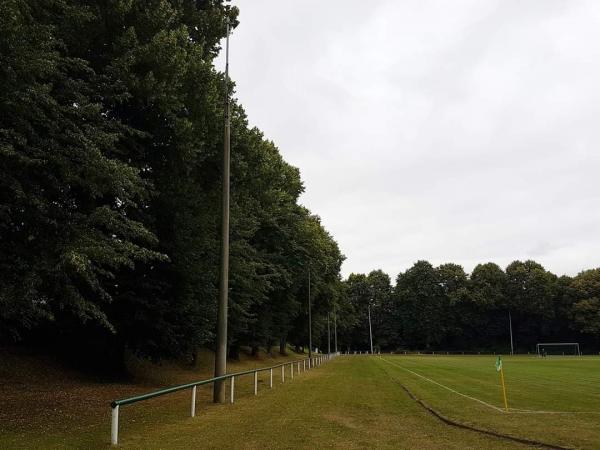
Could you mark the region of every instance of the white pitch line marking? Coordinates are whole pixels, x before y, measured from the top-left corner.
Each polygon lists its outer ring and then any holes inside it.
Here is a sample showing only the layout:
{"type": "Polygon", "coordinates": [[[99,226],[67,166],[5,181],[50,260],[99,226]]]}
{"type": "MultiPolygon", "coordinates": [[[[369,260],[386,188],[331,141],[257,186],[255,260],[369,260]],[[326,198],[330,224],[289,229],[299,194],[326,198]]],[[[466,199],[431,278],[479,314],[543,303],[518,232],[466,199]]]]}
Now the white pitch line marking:
{"type": "Polygon", "coordinates": [[[380,357],[378,358],[403,370],[404,370],[418,377],[445,389],[456,394],[482,404],[502,413],[529,414],[600,414],[600,411],[553,411],[533,410],[510,408],[508,412],[502,409],[477,398],[464,394],[438,382],[397,364],[380,357]]]}
{"type": "Polygon", "coordinates": [[[383,358],[379,358],[389,364],[390,364],[400,368],[418,377],[436,385],[456,394],[477,402],[482,404],[499,412],[504,413],[506,412],[502,409],[486,402],[482,400],[470,396],[455,390],[451,388],[436,381],[419,374],[411,370],[383,358]]]}

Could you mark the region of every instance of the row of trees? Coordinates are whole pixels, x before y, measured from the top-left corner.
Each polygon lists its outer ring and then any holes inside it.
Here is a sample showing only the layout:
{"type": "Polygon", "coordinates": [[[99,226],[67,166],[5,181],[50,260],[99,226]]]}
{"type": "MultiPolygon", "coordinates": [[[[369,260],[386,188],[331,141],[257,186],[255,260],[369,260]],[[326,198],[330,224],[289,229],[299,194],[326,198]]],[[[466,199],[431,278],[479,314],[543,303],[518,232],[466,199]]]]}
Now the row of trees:
{"type": "Polygon", "coordinates": [[[433,267],[428,261],[419,261],[398,276],[394,287],[388,275],[378,270],[367,274],[352,274],[344,283],[344,290],[352,309],[353,323],[344,328],[344,342],[350,349],[367,350],[369,341],[367,316],[367,305],[371,305],[374,345],[381,349],[445,350],[470,351],[491,350],[506,351],[510,349],[509,318],[510,313],[515,341],[515,351],[533,351],[537,342],[581,342],[584,350],[593,351],[600,349],[600,269],[586,270],[574,277],[554,275],[534,261],[515,261],[502,270],[498,265],[491,263],[477,265],[469,276],[462,267],[451,263],[433,267]]]}
{"type": "MultiPolygon", "coordinates": [[[[198,347],[213,346],[218,280],[221,171],[224,104],[224,77],[213,65],[228,19],[236,27],[238,11],[219,0],[116,0],[112,1],[8,0],[0,3],[0,232],[0,340],[50,343],[98,359],[103,354],[119,365],[125,349],[152,357],[192,355],[198,347]]],[[[340,284],[339,272],[343,257],[337,245],[315,216],[297,202],[304,188],[298,169],[285,163],[275,145],[249,124],[241,105],[232,102],[232,173],[229,337],[233,356],[243,344],[257,349],[290,343],[303,347],[307,342],[308,274],[311,270],[313,313],[316,332],[320,332],[340,284]]]]}
{"type": "MultiPolygon", "coordinates": [[[[224,102],[224,77],[214,66],[227,19],[235,26],[238,12],[220,0],[124,0],[79,2],[70,0],[7,0],[0,3],[0,255],[0,341],[46,342],[75,354],[121,365],[125,348],[149,357],[193,356],[196,348],[213,346],[218,285],[221,166],[224,102]]],[[[507,344],[507,314],[511,311],[518,347],[525,350],[540,340],[579,340],[597,346],[600,332],[600,271],[586,271],[574,278],[554,276],[533,261],[515,262],[504,271],[492,263],[477,266],[470,276],[454,263],[435,268],[423,260],[398,276],[395,287],[381,270],[340,280],[342,253],[315,215],[297,203],[304,188],[298,170],[284,161],[275,145],[249,124],[241,106],[234,101],[232,109],[232,169],[229,346],[233,357],[243,345],[253,349],[307,345],[309,282],[315,345],[326,349],[327,317],[335,318],[341,348],[368,348],[367,305],[371,302],[375,343],[380,348],[448,349],[505,348],[507,344]]]]}

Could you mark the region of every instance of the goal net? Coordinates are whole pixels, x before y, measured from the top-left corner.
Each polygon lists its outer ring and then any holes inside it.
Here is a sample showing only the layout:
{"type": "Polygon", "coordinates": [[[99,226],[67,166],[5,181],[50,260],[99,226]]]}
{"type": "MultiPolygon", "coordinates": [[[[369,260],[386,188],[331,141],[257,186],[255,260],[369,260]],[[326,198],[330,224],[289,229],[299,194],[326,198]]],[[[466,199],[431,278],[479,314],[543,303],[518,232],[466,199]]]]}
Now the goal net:
{"type": "Polygon", "coordinates": [[[581,356],[581,354],[578,343],[538,343],[536,347],[537,353],[540,357],[556,355],[563,356],[581,356]]]}

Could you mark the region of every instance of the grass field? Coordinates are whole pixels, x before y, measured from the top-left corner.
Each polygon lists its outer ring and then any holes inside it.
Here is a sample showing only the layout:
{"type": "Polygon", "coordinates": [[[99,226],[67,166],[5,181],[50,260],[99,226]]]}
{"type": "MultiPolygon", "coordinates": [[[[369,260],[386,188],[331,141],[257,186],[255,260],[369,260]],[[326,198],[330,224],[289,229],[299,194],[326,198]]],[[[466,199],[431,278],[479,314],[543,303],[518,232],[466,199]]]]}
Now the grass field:
{"type": "Polygon", "coordinates": [[[500,432],[569,447],[600,448],[600,434],[597,429],[600,422],[600,357],[552,357],[544,359],[518,356],[503,358],[509,406],[509,414],[503,411],[502,395],[493,357],[393,356],[385,355],[378,362],[392,377],[408,387],[416,396],[441,413],[460,422],[500,432]]]}
{"type": "MultiPolygon", "coordinates": [[[[600,438],[595,429],[600,421],[598,411],[600,404],[600,359],[588,358],[568,359],[504,358],[510,407],[542,411],[546,413],[504,412],[494,409],[502,404],[493,357],[385,356],[381,358],[362,356],[341,357],[313,371],[301,374],[283,384],[276,377],[274,389],[268,389],[267,373],[259,378],[259,397],[252,396],[252,376],[236,381],[236,403],[232,405],[216,405],[209,403],[209,391],[200,391],[196,418],[189,418],[189,392],[179,393],[124,407],[121,411],[120,448],[335,448],[516,449],[530,447],[446,425],[426,411],[406,394],[400,385],[405,385],[418,397],[447,417],[468,424],[509,434],[577,448],[600,448],[600,438]],[[547,411],[563,411],[569,414],[551,414],[547,411]],[[488,403],[484,404],[463,395],[488,403]]],[[[0,448],[109,448],[110,411],[104,399],[119,393],[138,393],[151,387],[138,385],[105,385],[80,380],[72,384],[64,384],[55,395],[62,406],[56,411],[49,400],[36,404],[30,401],[9,403],[21,419],[17,421],[6,420],[12,411],[3,410],[0,431],[0,448]],[[67,413],[61,397],[73,398],[73,412],[67,413]]],[[[42,391],[43,381],[38,384],[4,387],[18,393],[19,387],[29,398],[42,391]]],[[[240,362],[239,368],[258,362],[240,362]]],[[[52,395],[52,390],[43,390],[45,398],[52,395]]]]}

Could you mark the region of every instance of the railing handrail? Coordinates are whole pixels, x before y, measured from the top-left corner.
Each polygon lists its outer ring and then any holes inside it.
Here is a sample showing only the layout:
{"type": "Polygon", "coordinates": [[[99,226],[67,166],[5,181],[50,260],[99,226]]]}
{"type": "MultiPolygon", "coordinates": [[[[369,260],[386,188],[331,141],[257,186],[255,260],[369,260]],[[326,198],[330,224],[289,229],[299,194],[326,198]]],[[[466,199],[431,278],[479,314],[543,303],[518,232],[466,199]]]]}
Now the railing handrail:
{"type": "MultiPolygon", "coordinates": [[[[244,371],[226,374],[221,376],[180,385],[173,386],[148,393],[123,399],[115,400],[110,403],[112,408],[118,406],[130,404],[149,399],[198,386],[209,384],[218,381],[227,379],[232,377],[236,377],[253,373],[265,371],[278,368],[285,365],[298,363],[309,359],[311,358],[305,358],[297,360],[290,361],[267,367],[262,367],[244,371]]],[[[322,353],[317,356],[323,355],[322,353]]]]}
{"type": "Polygon", "coordinates": [[[288,361],[268,367],[260,367],[244,371],[226,374],[221,376],[175,386],[128,398],[111,401],[111,445],[118,445],[119,423],[119,412],[120,406],[134,403],[175,392],[191,388],[191,398],[190,413],[191,417],[195,417],[197,386],[204,385],[218,381],[230,379],[230,403],[234,404],[234,386],[235,378],[241,376],[249,374],[254,374],[254,395],[258,395],[258,373],[265,371],[270,370],[270,376],[269,387],[273,389],[273,369],[281,367],[281,381],[284,382],[285,378],[285,366],[290,366],[290,375],[292,380],[294,377],[294,365],[298,365],[298,372],[300,372],[300,365],[301,361],[305,372],[308,361],[308,370],[314,367],[318,367],[324,362],[338,355],[337,353],[319,354],[298,360],[288,361]]]}

